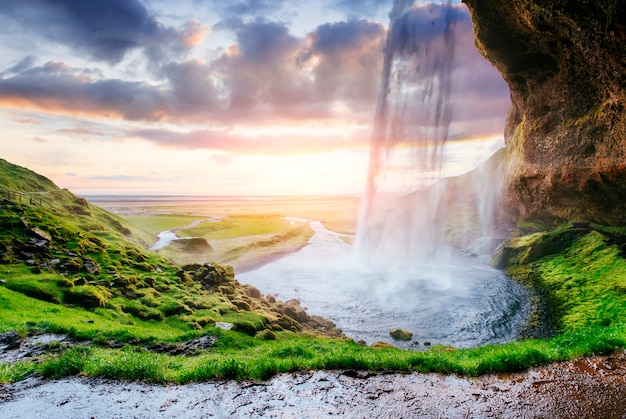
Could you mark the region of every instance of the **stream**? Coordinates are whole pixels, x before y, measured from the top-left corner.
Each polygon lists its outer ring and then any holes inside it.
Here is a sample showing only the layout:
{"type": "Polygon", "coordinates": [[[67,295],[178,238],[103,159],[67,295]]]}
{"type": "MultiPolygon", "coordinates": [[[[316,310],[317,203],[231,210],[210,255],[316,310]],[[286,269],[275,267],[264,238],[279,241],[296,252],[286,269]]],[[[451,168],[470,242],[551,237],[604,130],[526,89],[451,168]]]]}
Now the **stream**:
{"type": "Polygon", "coordinates": [[[309,313],[322,316],[335,322],[347,336],[370,344],[380,341],[391,343],[395,346],[409,349],[424,350],[429,346],[437,344],[469,347],[515,340],[521,332],[530,309],[529,297],[526,290],[500,272],[488,266],[485,260],[451,249],[451,264],[424,266],[417,272],[384,273],[365,268],[353,255],[352,246],[344,242],[339,235],[325,228],[319,221],[308,221],[315,233],[307,246],[292,254],[254,270],[236,276],[239,281],[253,285],[266,295],[271,294],[282,300],[297,298],[309,313]],[[389,333],[394,328],[402,328],[414,334],[411,341],[395,341],[389,333]]]}

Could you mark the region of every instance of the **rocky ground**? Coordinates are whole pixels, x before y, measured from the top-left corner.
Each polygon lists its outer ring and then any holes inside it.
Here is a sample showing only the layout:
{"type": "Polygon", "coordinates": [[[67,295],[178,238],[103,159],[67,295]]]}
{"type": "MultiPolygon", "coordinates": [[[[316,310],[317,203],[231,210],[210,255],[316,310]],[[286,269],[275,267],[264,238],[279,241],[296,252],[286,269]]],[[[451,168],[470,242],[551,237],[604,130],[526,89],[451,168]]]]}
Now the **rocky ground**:
{"type": "Polygon", "coordinates": [[[370,374],[354,371],[321,371],[279,375],[268,382],[256,383],[227,381],[165,386],[114,381],[98,378],[77,377],[48,381],[32,377],[18,383],[0,386],[0,417],[5,418],[113,418],[122,417],[145,418],[165,417],[194,418],[207,417],[230,418],[270,417],[279,418],[318,418],[336,416],[355,418],[441,418],[626,418],[626,351],[608,356],[585,358],[535,369],[523,373],[469,378],[436,374],[370,374]]]}

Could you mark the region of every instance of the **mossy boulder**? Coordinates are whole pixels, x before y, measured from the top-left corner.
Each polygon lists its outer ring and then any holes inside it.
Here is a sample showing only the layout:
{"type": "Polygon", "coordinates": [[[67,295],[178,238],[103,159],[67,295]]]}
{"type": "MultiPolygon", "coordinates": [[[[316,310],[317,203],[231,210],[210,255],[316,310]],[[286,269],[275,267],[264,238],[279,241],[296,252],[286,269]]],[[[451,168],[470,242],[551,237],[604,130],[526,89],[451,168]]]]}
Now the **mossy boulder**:
{"type": "Polygon", "coordinates": [[[412,339],[413,335],[412,333],[404,329],[392,329],[390,332],[391,337],[397,340],[408,341],[412,339]]]}

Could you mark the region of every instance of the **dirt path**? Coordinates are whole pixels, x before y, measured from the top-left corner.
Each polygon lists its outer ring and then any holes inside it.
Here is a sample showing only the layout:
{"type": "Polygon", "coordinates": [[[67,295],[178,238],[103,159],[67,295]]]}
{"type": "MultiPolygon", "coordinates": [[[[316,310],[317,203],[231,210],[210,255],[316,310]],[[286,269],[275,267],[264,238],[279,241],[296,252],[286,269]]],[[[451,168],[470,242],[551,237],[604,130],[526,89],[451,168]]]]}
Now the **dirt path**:
{"type": "Polygon", "coordinates": [[[264,383],[211,382],[198,384],[162,386],[88,378],[73,378],[51,381],[31,378],[15,384],[0,387],[0,418],[110,418],[123,417],[146,418],[203,418],[207,417],[228,418],[268,417],[273,418],[320,418],[340,416],[353,418],[626,418],[626,352],[605,357],[592,357],[535,369],[524,373],[501,376],[492,375],[473,379],[435,374],[381,374],[369,376],[355,371],[284,374],[264,383]]]}

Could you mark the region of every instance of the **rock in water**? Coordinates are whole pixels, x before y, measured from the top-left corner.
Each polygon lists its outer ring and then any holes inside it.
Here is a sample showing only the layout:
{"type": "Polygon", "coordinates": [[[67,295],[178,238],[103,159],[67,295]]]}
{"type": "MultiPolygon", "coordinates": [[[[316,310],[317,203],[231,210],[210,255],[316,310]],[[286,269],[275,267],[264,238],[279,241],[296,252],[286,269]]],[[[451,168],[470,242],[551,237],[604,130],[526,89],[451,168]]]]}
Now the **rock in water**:
{"type": "Polygon", "coordinates": [[[626,54],[626,2],[602,0],[575,1],[517,0],[463,0],[471,12],[478,49],[501,73],[510,88],[512,102],[505,128],[505,140],[507,147],[505,184],[507,208],[512,215],[528,220],[543,221],[581,219],[616,225],[626,225],[626,54]]]}
{"type": "Polygon", "coordinates": [[[395,339],[399,340],[408,341],[412,339],[413,334],[410,332],[403,329],[394,329],[390,331],[390,335],[395,339]]]}

